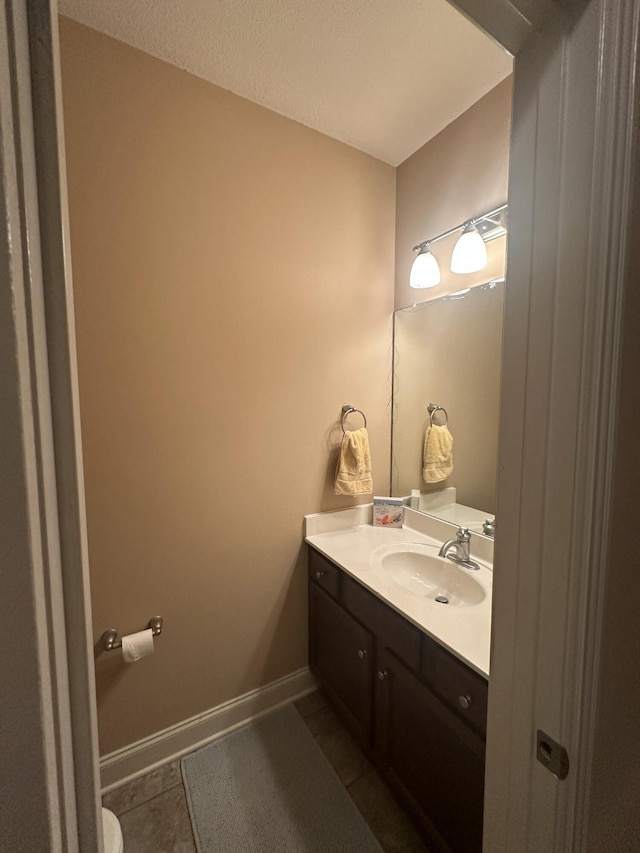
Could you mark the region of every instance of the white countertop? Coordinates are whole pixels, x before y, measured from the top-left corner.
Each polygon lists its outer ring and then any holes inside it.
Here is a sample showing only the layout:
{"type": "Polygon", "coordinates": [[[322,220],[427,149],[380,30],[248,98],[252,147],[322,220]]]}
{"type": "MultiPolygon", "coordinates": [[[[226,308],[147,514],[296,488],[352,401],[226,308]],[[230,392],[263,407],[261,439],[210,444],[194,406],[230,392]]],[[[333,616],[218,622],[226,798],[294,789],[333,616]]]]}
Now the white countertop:
{"type": "Polygon", "coordinates": [[[407,591],[392,579],[376,570],[374,551],[386,545],[409,543],[440,546],[445,539],[454,538],[456,527],[410,510],[405,509],[405,525],[401,528],[374,527],[371,523],[371,507],[367,505],[331,513],[322,513],[305,517],[306,542],[339,566],[364,586],[484,677],[489,677],[491,618],[492,576],[491,565],[493,544],[484,537],[472,536],[471,557],[481,564],[481,569],[472,573],[474,579],[485,589],[485,598],[478,604],[471,606],[447,606],[407,591]]]}

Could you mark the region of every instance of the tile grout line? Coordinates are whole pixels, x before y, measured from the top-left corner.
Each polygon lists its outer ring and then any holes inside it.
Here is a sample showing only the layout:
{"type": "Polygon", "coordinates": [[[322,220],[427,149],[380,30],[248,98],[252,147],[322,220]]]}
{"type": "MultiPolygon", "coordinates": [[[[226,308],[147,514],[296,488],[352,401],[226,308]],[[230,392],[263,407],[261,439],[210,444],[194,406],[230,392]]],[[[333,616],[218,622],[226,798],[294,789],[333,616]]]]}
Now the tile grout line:
{"type": "MultiPolygon", "coordinates": [[[[147,805],[155,799],[168,791],[172,790],[180,785],[184,786],[183,780],[181,779],[172,784],[167,786],[156,792],[151,796],[121,810],[114,812],[118,818],[142,806],[147,805]]],[[[108,804],[103,807],[109,808],[108,804]]]]}

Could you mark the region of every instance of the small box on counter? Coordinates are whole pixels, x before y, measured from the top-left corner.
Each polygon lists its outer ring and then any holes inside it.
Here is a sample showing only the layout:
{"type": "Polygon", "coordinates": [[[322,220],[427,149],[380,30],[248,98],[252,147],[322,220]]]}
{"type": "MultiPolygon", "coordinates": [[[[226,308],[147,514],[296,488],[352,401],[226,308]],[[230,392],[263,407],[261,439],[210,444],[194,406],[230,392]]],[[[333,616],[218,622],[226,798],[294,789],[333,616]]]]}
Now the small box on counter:
{"type": "Polygon", "coordinates": [[[401,528],[403,522],[404,502],[402,498],[386,497],[373,497],[373,524],[377,526],[381,526],[401,528]]]}

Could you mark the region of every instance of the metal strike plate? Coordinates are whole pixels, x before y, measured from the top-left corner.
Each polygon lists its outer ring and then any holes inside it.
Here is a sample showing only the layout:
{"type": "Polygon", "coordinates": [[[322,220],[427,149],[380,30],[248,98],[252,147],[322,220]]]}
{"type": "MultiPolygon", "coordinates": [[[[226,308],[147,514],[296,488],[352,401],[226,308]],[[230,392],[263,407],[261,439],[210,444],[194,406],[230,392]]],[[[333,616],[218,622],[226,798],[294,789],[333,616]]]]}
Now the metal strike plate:
{"type": "Polygon", "coordinates": [[[541,730],[537,730],[537,758],[549,771],[559,779],[563,780],[567,777],[569,770],[569,757],[566,749],[560,744],[541,730]]]}

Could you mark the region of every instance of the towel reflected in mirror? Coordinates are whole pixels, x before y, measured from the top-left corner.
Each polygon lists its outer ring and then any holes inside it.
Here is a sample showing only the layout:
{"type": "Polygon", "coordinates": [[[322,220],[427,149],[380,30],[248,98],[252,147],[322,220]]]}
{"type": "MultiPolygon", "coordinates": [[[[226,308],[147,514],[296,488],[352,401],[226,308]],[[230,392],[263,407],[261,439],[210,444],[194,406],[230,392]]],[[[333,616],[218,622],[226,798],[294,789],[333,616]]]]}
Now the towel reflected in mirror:
{"type": "Polygon", "coordinates": [[[428,427],[425,434],[423,460],[423,480],[428,484],[441,482],[453,472],[453,438],[447,426],[433,424],[428,427]]]}

